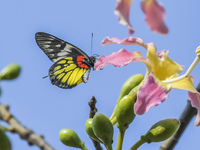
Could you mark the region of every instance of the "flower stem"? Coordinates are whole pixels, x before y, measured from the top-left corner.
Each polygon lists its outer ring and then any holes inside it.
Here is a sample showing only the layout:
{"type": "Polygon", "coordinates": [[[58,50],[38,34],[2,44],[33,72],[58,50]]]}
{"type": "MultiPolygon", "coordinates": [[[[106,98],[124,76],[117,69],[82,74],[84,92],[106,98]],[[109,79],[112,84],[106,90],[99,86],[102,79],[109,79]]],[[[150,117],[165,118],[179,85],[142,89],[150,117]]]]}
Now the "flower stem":
{"type": "Polygon", "coordinates": [[[110,120],[113,126],[117,123],[117,121],[116,116],[111,120],[110,120]]]}
{"type": "Polygon", "coordinates": [[[142,144],[147,143],[143,140],[141,139],[131,147],[130,150],[137,150],[142,144]]]}
{"type": "Polygon", "coordinates": [[[109,119],[112,120],[113,120],[116,114],[116,113],[117,103],[112,114],[109,119]]]}
{"type": "Polygon", "coordinates": [[[119,131],[117,145],[116,150],[122,150],[122,146],[125,132],[125,130],[121,130],[121,128],[119,131]]]}
{"type": "Polygon", "coordinates": [[[192,64],[191,64],[189,68],[185,74],[176,78],[174,78],[170,80],[165,80],[161,82],[165,83],[171,83],[176,82],[183,79],[188,77],[192,71],[198,63],[200,60],[200,58],[197,56],[194,60],[192,64]]]}
{"type": "Polygon", "coordinates": [[[111,120],[115,119],[113,118],[116,117],[116,112],[117,106],[120,100],[121,99],[118,99],[116,105],[112,114],[109,119],[111,120]]]}
{"type": "Polygon", "coordinates": [[[112,145],[110,143],[109,145],[105,145],[106,149],[109,150],[113,150],[112,147],[112,145]]]}
{"type": "Polygon", "coordinates": [[[84,146],[80,148],[83,150],[89,150],[84,146]]]}
{"type": "Polygon", "coordinates": [[[85,146],[84,142],[81,142],[79,146],[81,146],[79,148],[83,150],[88,150],[85,146]]]}

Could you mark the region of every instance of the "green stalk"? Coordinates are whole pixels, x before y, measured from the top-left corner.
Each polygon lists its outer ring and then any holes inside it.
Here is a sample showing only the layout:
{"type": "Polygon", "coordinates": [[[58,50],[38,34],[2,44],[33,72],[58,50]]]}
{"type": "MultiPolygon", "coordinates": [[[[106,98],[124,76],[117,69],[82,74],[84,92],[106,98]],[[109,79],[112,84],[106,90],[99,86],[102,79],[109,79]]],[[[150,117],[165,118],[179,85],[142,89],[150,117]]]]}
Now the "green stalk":
{"type": "Polygon", "coordinates": [[[84,146],[82,146],[81,149],[84,150],[89,150],[84,146]]]}
{"type": "Polygon", "coordinates": [[[118,102],[118,100],[116,104],[116,105],[112,114],[109,119],[111,120],[115,118],[114,117],[116,116],[116,110],[118,102]]]}
{"type": "Polygon", "coordinates": [[[125,129],[124,131],[120,129],[119,131],[117,145],[116,150],[122,150],[122,146],[125,133],[125,129]]]}
{"type": "Polygon", "coordinates": [[[109,150],[113,150],[112,147],[112,145],[110,143],[109,145],[105,145],[106,149],[109,150]]]}
{"type": "Polygon", "coordinates": [[[116,116],[111,120],[110,120],[113,126],[117,123],[117,121],[116,116]]]}
{"type": "Polygon", "coordinates": [[[147,143],[143,140],[141,139],[131,147],[130,150],[137,150],[142,144],[147,143]]]}

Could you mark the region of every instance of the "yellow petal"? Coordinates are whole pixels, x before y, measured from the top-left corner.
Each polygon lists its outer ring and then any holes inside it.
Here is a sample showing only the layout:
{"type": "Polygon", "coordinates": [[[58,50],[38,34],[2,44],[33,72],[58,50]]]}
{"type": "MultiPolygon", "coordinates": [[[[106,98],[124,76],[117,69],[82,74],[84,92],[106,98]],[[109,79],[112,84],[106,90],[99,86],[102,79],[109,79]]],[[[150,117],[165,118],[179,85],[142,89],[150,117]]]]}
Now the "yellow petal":
{"type": "Polygon", "coordinates": [[[156,54],[156,49],[154,45],[148,44],[147,58],[150,60],[153,65],[154,68],[157,64],[159,64],[160,61],[156,54]]]}
{"type": "Polygon", "coordinates": [[[165,50],[161,51],[157,54],[156,55],[156,50],[154,46],[149,44],[148,43],[148,47],[147,58],[152,62],[153,66],[153,70],[156,77],[161,80],[166,80],[167,78],[171,78],[179,75],[179,73],[183,70],[182,66],[177,63],[167,56],[168,52],[168,51],[165,50]],[[159,54],[159,58],[158,56],[159,54]]]}
{"type": "Polygon", "coordinates": [[[196,91],[195,87],[193,85],[193,77],[189,76],[191,77],[188,77],[182,80],[172,83],[172,88],[181,89],[189,91],[194,92],[196,91]]]}
{"type": "Polygon", "coordinates": [[[172,60],[172,59],[167,56],[164,56],[160,61],[160,63],[156,66],[154,71],[156,76],[161,80],[166,80],[164,79],[170,78],[176,76],[178,76],[181,71],[183,70],[181,65],[180,65],[172,60]]]}

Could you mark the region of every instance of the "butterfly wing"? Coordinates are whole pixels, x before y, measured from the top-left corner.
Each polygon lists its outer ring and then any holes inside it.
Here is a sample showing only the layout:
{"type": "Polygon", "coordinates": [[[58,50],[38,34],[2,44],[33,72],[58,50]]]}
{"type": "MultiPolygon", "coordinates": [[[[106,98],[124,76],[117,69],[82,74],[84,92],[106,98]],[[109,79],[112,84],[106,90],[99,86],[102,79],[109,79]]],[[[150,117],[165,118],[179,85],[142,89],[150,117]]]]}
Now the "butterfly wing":
{"type": "Polygon", "coordinates": [[[76,86],[82,82],[84,82],[86,83],[89,77],[90,67],[84,66],[86,67],[80,67],[77,62],[76,60],[77,58],[70,57],[66,57],[58,61],[54,64],[52,66],[49,70],[49,77],[51,81],[52,84],[57,86],[61,88],[68,89],[72,88],[76,86]]]}
{"type": "Polygon", "coordinates": [[[52,35],[42,32],[37,32],[35,36],[36,42],[37,44],[44,52],[49,58],[51,60],[54,62],[55,62],[61,59],[66,57],[83,56],[89,59],[89,56],[87,54],[77,47],[56,37],[52,35]]]}
{"type": "Polygon", "coordinates": [[[35,36],[37,44],[44,52],[54,63],[49,70],[49,77],[51,81],[52,84],[57,86],[61,88],[67,89],[72,88],[76,86],[82,82],[87,82],[90,74],[90,68],[93,67],[94,63],[94,58],[93,60],[85,53],[81,50],[75,46],[56,37],[52,35],[42,32],[37,32],[35,36]]]}

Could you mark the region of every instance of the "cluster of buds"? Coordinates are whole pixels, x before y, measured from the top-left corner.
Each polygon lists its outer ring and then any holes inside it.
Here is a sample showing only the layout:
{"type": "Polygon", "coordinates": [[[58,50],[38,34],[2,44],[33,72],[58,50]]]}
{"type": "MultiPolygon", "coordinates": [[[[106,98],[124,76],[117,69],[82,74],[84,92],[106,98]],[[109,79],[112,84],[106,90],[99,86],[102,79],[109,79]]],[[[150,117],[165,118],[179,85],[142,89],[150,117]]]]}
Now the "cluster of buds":
{"type": "MultiPolygon", "coordinates": [[[[137,92],[144,78],[142,74],[137,74],[130,77],[123,85],[115,108],[110,118],[105,115],[101,113],[98,113],[92,118],[87,119],[85,123],[85,129],[90,138],[98,142],[103,144],[107,150],[112,150],[113,148],[112,143],[113,145],[113,138],[114,130],[113,126],[116,124],[119,129],[119,133],[116,150],[121,150],[122,148],[123,139],[125,131],[128,129],[130,124],[134,121],[135,115],[133,107],[137,99],[137,92]]],[[[135,150],[145,143],[158,142],[163,141],[167,139],[173,135],[178,129],[181,123],[176,119],[165,119],[154,124],[149,130],[146,134],[142,135],[140,140],[133,145],[129,150],[135,150]]],[[[87,150],[84,144],[73,130],[69,129],[62,129],[59,134],[60,139],[65,145],[73,147],[82,149],[83,150],[87,150]]]]}

